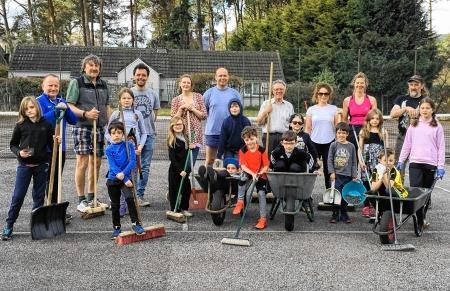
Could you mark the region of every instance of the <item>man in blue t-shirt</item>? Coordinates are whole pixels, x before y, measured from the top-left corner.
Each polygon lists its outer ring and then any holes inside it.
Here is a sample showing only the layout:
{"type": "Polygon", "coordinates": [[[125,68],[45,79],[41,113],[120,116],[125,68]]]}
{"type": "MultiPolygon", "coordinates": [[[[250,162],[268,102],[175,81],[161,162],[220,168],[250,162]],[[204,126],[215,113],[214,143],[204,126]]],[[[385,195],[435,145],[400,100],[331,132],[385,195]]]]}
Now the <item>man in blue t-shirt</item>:
{"type": "Polygon", "coordinates": [[[213,164],[217,154],[222,124],[225,119],[230,115],[228,106],[231,99],[238,98],[242,104],[244,104],[241,95],[235,89],[228,87],[229,75],[227,68],[222,67],[217,69],[215,74],[216,86],[209,89],[204,93],[204,99],[207,112],[208,115],[206,123],[205,135],[206,153],[205,164],[209,165],[213,164]]]}

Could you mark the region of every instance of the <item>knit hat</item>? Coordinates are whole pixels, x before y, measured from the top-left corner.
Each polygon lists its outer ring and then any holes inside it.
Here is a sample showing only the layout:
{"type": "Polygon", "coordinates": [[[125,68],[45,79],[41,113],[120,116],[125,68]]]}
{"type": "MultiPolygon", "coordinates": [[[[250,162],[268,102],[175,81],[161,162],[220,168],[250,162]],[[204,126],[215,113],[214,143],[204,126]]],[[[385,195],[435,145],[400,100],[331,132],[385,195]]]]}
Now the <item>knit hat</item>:
{"type": "Polygon", "coordinates": [[[239,168],[239,162],[236,158],[230,157],[224,159],[223,164],[225,168],[230,164],[232,164],[236,166],[236,168],[239,168]]]}

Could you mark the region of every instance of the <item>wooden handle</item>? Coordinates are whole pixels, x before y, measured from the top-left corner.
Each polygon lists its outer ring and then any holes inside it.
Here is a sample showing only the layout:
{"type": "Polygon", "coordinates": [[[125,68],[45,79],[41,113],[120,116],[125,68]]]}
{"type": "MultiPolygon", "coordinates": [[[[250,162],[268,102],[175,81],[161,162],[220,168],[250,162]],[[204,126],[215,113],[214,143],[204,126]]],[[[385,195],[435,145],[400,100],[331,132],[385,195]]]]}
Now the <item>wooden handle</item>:
{"type": "MultiPolygon", "coordinates": [[[[53,143],[52,154],[50,172],[50,177],[48,186],[47,199],[47,205],[50,205],[51,203],[53,193],[54,179],[55,168],[57,155],[57,151],[56,149],[58,145],[56,139],[54,139],[53,143]]],[[[60,128],[60,123],[56,123],[55,132],[55,136],[57,135],[60,128]]]]}
{"type": "Polygon", "coordinates": [[[94,176],[94,208],[98,207],[97,206],[97,121],[95,118],[93,121],[93,152],[94,176]]]}
{"type": "Polygon", "coordinates": [[[57,197],[57,202],[58,204],[61,203],[62,197],[62,152],[63,131],[63,127],[60,124],[62,123],[59,123],[59,130],[60,142],[58,146],[58,187],[57,192],[58,190],[57,197]]]}
{"type": "MultiPolygon", "coordinates": [[[[270,112],[267,117],[266,130],[266,153],[269,153],[269,144],[270,126],[270,112]]],[[[272,95],[272,88],[273,70],[273,62],[271,62],[270,65],[269,87],[269,96],[268,101],[269,99],[269,104],[271,103],[272,95]]]]}

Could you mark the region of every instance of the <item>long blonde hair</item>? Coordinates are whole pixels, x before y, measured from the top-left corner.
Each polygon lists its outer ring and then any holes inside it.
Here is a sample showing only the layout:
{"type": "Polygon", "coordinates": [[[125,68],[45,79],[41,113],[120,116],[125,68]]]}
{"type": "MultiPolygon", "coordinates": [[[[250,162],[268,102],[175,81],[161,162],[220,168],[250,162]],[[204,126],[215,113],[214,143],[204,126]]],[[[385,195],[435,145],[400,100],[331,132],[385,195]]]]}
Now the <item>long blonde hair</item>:
{"type": "Polygon", "coordinates": [[[19,118],[17,123],[20,124],[24,122],[28,117],[26,116],[26,112],[29,101],[30,102],[34,105],[37,111],[36,118],[36,120],[40,120],[42,116],[42,114],[40,106],[34,96],[25,96],[21,101],[19,108],[19,118]]]}
{"type": "MultiPolygon", "coordinates": [[[[168,127],[167,143],[169,147],[174,148],[175,146],[176,138],[176,134],[173,128],[180,120],[183,124],[183,135],[185,135],[185,130],[184,123],[182,118],[178,116],[174,116],[170,121],[169,128],[168,127]]],[[[187,140],[186,137],[185,140],[187,140]]]]}
{"type": "Polygon", "coordinates": [[[370,121],[374,116],[378,115],[379,119],[379,123],[378,128],[379,132],[378,133],[381,140],[384,140],[384,136],[382,131],[383,125],[383,116],[380,110],[375,108],[368,112],[365,118],[364,124],[360,131],[359,136],[364,139],[370,138],[369,137],[371,128],[370,121]]]}

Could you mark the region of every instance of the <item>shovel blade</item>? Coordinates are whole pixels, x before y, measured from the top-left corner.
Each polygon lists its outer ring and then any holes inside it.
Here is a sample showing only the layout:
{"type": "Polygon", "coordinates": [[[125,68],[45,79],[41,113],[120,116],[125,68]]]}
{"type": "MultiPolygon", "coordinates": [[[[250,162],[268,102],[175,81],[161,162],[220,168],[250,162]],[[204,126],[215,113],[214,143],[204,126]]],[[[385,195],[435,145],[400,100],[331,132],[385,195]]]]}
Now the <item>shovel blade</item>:
{"type": "Polygon", "coordinates": [[[32,212],[30,225],[31,227],[31,235],[33,240],[37,240],[55,237],[55,236],[60,235],[66,232],[65,223],[67,207],[68,207],[69,203],[67,200],[66,202],[39,207],[32,212]]]}

